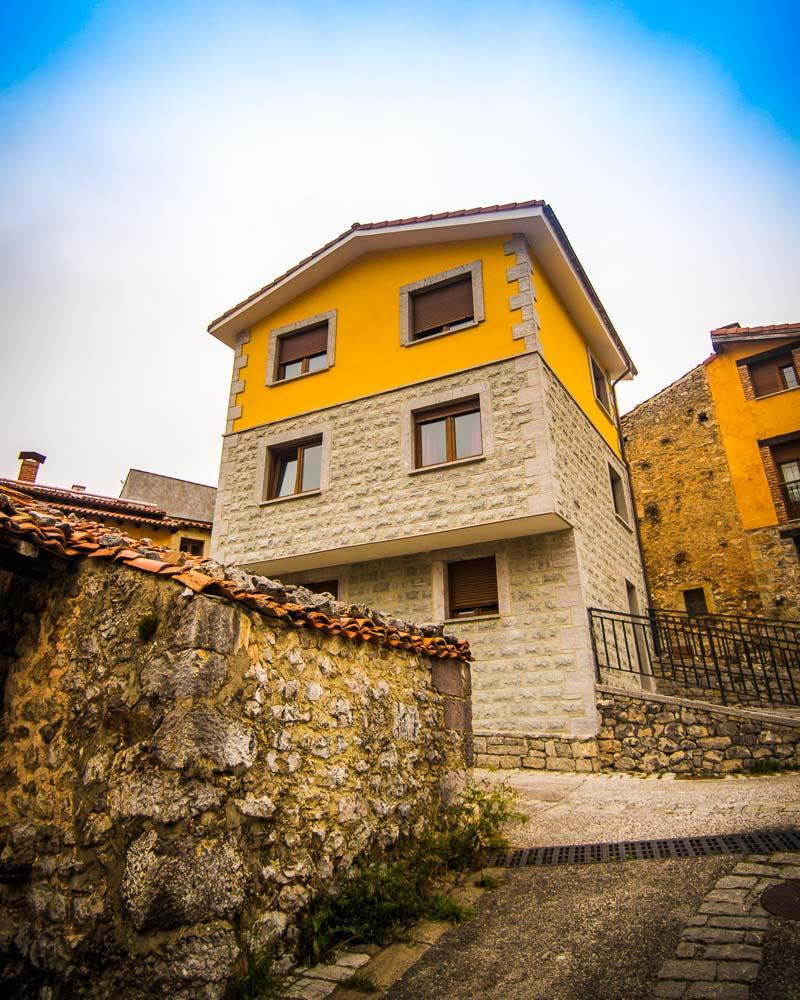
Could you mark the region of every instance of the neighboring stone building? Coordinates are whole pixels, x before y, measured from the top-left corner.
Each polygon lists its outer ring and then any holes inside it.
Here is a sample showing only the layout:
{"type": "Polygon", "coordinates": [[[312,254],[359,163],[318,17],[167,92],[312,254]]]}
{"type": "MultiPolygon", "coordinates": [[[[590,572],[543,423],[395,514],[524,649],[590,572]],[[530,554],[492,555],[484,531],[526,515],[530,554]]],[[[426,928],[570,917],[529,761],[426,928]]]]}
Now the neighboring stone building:
{"type": "Polygon", "coordinates": [[[628,476],[620,448],[613,383],[634,373],[633,365],[550,206],[539,201],[372,224],[359,224],[211,323],[209,332],[234,349],[233,376],[211,551],[219,561],[331,591],[343,599],[391,609],[415,619],[454,622],[475,650],[474,709],[476,728],[482,735],[554,733],[587,737],[598,729],[587,607],[638,608],[646,602],[640,555],[630,509],[628,476]]]}
{"type": "Polygon", "coordinates": [[[87,493],[84,485],[74,485],[69,489],[47,486],[37,483],[38,472],[47,457],[32,451],[20,452],[21,465],[18,480],[0,478],[0,485],[9,486],[68,514],[75,513],[82,517],[92,519],[110,528],[122,528],[134,537],[200,556],[208,554],[216,492],[216,488],[133,469],[129,471],[119,498],[87,493]]]}
{"type": "Polygon", "coordinates": [[[744,613],[789,619],[800,619],[800,324],[745,328],[735,324],[711,332],[714,355],[622,418],[627,454],[633,478],[647,572],[655,607],[695,612],[744,613]]]}
{"type": "Polygon", "coordinates": [[[48,509],[16,490],[0,487],[0,991],[2,997],[220,1000],[231,977],[247,972],[242,950],[291,948],[299,915],[318,893],[335,890],[354,862],[419,831],[459,784],[471,756],[468,644],[447,635],[287,587],[169,549],[155,549],[119,532],[48,509]]]}

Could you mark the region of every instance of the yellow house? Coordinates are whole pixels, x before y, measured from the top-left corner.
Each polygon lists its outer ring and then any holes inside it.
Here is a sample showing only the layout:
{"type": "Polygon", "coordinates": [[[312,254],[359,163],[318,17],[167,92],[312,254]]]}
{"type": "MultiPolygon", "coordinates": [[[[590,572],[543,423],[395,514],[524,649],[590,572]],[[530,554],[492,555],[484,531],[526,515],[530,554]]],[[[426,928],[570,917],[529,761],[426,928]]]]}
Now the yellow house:
{"type": "Polygon", "coordinates": [[[137,470],[130,469],[119,498],[87,493],[85,486],[76,484],[69,488],[47,486],[36,482],[40,468],[47,457],[34,451],[22,451],[19,456],[21,464],[17,480],[0,479],[0,483],[6,484],[68,514],[72,513],[138,539],[148,539],[156,545],[172,548],[198,556],[208,555],[216,488],[137,470]]]}
{"type": "Polygon", "coordinates": [[[631,608],[646,600],[618,426],[614,383],[636,371],[552,209],[541,200],[415,218],[353,225],[350,229],[212,322],[208,330],[234,350],[233,374],[212,541],[213,557],[262,574],[328,591],[349,605],[368,604],[421,622],[436,621],[469,639],[477,659],[474,677],[474,715],[482,734],[595,733],[594,674],[586,607],[631,608]]]}
{"type": "Polygon", "coordinates": [[[622,418],[642,526],[643,551],[656,604],[699,612],[752,613],[791,619],[800,618],[800,323],[743,328],[737,323],[711,331],[714,354],[698,367],[622,418]]]}

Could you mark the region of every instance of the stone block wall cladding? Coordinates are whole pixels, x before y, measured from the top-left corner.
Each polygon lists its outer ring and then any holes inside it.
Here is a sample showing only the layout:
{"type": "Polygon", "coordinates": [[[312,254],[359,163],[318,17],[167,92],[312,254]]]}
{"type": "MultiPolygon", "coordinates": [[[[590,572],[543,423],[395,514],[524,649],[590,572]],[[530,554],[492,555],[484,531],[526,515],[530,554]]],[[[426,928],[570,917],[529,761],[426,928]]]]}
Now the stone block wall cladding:
{"type": "Polygon", "coordinates": [[[395,609],[417,621],[441,620],[444,615],[444,561],[496,555],[501,614],[457,621],[450,626],[469,642],[476,661],[472,664],[473,720],[476,731],[507,733],[537,731],[593,734],[596,730],[592,671],[585,661],[580,624],[587,615],[573,581],[578,568],[571,530],[389,559],[377,560],[321,570],[311,576],[338,579],[340,599],[395,609]]]}
{"type": "Polygon", "coordinates": [[[5,679],[0,764],[0,975],[23,995],[24,984],[53,986],[52,997],[220,997],[238,954],[237,924],[251,922],[256,942],[291,941],[296,916],[314,893],[335,884],[356,857],[418,828],[457,769],[463,767],[469,743],[469,665],[292,627],[217,597],[191,594],[166,578],[115,565],[86,561],[49,581],[16,581],[0,616],[0,675],[5,679]],[[158,625],[151,639],[139,635],[138,625],[151,614],[158,625]]]}

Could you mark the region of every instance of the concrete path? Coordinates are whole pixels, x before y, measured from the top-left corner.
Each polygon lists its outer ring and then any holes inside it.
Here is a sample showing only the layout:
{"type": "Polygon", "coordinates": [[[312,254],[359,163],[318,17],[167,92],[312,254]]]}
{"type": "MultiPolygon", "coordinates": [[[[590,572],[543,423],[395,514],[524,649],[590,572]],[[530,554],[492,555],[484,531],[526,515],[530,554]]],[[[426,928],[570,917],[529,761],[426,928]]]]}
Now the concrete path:
{"type": "MultiPolygon", "coordinates": [[[[501,887],[480,899],[475,919],[448,932],[384,995],[393,1000],[644,1000],[655,995],[663,965],[674,958],[682,933],[717,884],[744,860],[740,855],[708,858],[557,867],[509,871],[501,887]]],[[[800,775],[691,781],[611,775],[577,775],[484,772],[481,776],[493,782],[505,780],[520,793],[522,809],[531,819],[512,833],[515,845],[532,846],[739,832],[800,825],[800,775]]],[[[781,958],[781,969],[766,961],[762,971],[772,976],[773,985],[787,975],[787,960],[781,958]]],[[[711,992],[691,992],[685,995],[722,996],[711,992]]],[[[764,949],[770,954],[768,935],[764,949]]]]}

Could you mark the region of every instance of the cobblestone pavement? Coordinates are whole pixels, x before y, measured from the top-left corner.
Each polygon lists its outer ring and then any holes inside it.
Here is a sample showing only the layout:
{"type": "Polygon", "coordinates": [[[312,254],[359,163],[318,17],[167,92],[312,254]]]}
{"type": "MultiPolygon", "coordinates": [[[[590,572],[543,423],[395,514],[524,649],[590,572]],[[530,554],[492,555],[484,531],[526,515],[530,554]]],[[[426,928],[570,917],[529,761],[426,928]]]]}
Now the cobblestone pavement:
{"type": "Polygon", "coordinates": [[[518,771],[503,772],[477,771],[476,778],[495,782],[506,781],[520,796],[519,808],[531,819],[510,832],[515,846],[534,846],[746,832],[765,828],[800,827],[800,773],[753,777],[727,777],[723,779],[681,780],[671,776],[643,778],[620,774],[599,774],[583,775],[518,771]]]}

